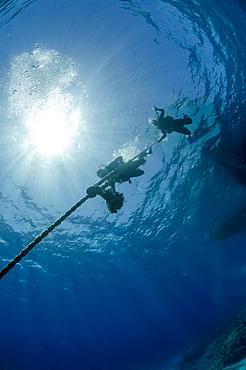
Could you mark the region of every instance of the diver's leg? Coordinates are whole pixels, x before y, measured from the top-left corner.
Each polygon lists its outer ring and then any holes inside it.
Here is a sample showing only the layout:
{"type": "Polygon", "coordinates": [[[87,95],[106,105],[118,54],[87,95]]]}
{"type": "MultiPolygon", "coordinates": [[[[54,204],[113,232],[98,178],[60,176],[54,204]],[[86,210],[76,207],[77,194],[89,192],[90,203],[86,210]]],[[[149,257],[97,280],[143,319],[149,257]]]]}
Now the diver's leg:
{"type": "Polygon", "coordinates": [[[176,131],[176,128],[181,127],[184,125],[184,119],[175,119],[176,120],[173,120],[172,125],[173,129],[174,127],[176,131]]]}
{"type": "Polygon", "coordinates": [[[130,172],[130,177],[138,177],[144,174],[145,172],[141,169],[137,168],[133,170],[130,172]]]}
{"type": "Polygon", "coordinates": [[[174,131],[188,135],[192,134],[191,133],[188,129],[184,127],[184,124],[188,124],[192,123],[192,120],[188,117],[184,119],[175,119],[172,126],[174,130],[174,131]]]}
{"type": "Polygon", "coordinates": [[[174,130],[176,132],[181,133],[187,135],[191,135],[191,131],[187,129],[188,128],[181,126],[177,126],[179,127],[175,127],[174,130]]]}
{"type": "Polygon", "coordinates": [[[183,121],[183,125],[187,125],[192,123],[192,119],[186,115],[184,115],[183,121]]]}

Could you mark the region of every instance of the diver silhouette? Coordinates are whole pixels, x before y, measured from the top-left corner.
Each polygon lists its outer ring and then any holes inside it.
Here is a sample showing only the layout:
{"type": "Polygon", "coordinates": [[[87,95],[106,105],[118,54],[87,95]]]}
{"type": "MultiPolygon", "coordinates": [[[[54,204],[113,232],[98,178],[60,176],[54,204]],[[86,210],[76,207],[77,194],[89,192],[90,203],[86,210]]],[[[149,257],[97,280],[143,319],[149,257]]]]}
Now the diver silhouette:
{"type": "MultiPolygon", "coordinates": [[[[111,213],[116,213],[123,206],[124,198],[123,194],[116,191],[115,188],[115,184],[116,182],[120,183],[128,181],[131,184],[131,177],[138,177],[144,174],[144,171],[138,168],[141,165],[145,164],[144,156],[152,154],[151,149],[149,152],[145,152],[139,155],[136,160],[132,160],[126,163],[123,160],[123,156],[118,156],[117,158],[107,165],[103,166],[105,168],[99,168],[97,171],[97,176],[101,178],[105,177],[113,171],[119,168],[124,166],[118,175],[113,182],[107,189],[103,191],[98,187],[96,187],[96,193],[106,200],[107,206],[111,213]]],[[[88,189],[89,193],[94,192],[94,189],[88,189]]]]}
{"type": "Polygon", "coordinates": [[[120,167],[126,165],[124,170],[123,170],[115,180],[115,181],[112,186],[112,191],[115,191],[115,182],[121,183],[127,181],[131,184],[131,178],[134,177],[138,177],[144,174],[145,172],[137,167],[144,164],[146,162],[144,158],[145,154],[141,154],[143,155],[139,155],[138,159],[131,161],[129,161],[127,165],[126,164],[123,160],[123,156],[119,156],[114,160],[103,168],[99,168],[97,172],[97,176],[101,178],[105,177],[107,175],[112,171],[120,167]]]}
{"type": "Polygon", "coordinates": [[[191,135],[191,131],[187,129],[184,125],[187,125],[192,123],[192,119],[186,115],[184,115],[183,119],[174,119],[173,117],[169,116],[164,117],[164,109],[160,108],[157,108],[155,105],[154,109],[157,116],[157,120],[152,120],[152,124],[156,127],[161,130],[163,134],[161,138],[157,141],[159,142],[163,140],[166,136],[167,133],[172,133],[173,131],[184,134],[189,136],[191,135]]]}

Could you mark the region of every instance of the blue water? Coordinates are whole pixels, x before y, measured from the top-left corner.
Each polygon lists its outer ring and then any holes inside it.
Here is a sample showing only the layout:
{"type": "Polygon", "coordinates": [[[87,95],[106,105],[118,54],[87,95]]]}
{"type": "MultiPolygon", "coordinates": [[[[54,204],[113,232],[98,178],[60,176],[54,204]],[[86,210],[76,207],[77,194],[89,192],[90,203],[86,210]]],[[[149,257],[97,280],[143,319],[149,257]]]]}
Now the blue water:
{"type": "MultiPolygon", "coordinates": [[[[103,199],[97,197],[86,202],[38,245],[0,281],[1,296],[0,315],[1,329],[0,370],[45,370],[58,369],[91,370],[164,369],[187,348],[203,338],[242,308],[246,299],[246,230],[222,241],[210,239],[212,230],[238,213],[246,204],[246,187],[216,161],[216,153],[235,164],[235,154],[246,138],[245,109],[246,4],[244,0],[154,0],[148,1],[118,0],[60,0],[8,1],[0,4],[0,88],[0,147],[1,207],[0,232],[1,268],[57,218],[85,195],[87,188],[98,181],[96,172],[99,165],[111,161],[118,153],[129,159],[159,137],[149,120],[155,117],[153,106],[165,108],[166,113],[180,119],[184,113],[192,118],[191,130],[195,141],[191,146],[184,135],[174,133],[153,148],[153,153],[142,168],[146,173],[131,182],[117,185],[117,190],[124,193],[125,204],[117,214],[110,214],[103,199]],[[63,130],[70,142],[53,152],[55,140],[63,130]],[[47,138],[51,138],[51,148],[44,147],[47,138]]],[[[245,162],[236,155],[236,166],[245,168],[245,162]]]]}

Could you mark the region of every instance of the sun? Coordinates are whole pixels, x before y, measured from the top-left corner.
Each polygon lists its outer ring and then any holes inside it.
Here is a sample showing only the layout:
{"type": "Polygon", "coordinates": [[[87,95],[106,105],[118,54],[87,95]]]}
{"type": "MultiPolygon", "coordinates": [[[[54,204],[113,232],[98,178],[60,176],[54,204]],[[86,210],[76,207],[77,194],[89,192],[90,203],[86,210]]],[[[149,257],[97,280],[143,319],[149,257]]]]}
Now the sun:
{"type": "Polygon", "coordinates": [[[45,110],[28,119],[27,125],[29,129],[29,141],[37,150],[43,154],[48,155],[53,155],[58,154],[64,151],[69,145],[71,138],[72,134],[71,130],[66,123],[63,116],[58,112],[49,110],[45,110]]]}
{"type": "Polygon", "coordinates": [[[28,117],[26,123],[28,128],[29,136],[28,143],[37,151],[43,155],[48,156],[54,156],[64,153],[71,143],[73,138],[76,134],[79,122],[79,112],[71,112],[70,116],[59,107],[54,104],[41,109],[36,109],[35,112],[31,112],[28,117]]]}

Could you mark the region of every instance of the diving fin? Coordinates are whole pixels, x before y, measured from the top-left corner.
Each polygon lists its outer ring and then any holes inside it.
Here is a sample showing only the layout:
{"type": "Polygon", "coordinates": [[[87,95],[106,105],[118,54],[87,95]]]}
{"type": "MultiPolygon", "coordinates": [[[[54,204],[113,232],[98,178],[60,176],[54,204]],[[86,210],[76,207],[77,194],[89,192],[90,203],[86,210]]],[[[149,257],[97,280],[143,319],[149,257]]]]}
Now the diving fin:
{"type": "Polygon", "coordinates": [[[194,138],[190,135],[188,135],[187,138],[190,144],[194,143],[195,142],[194,138]]]}

